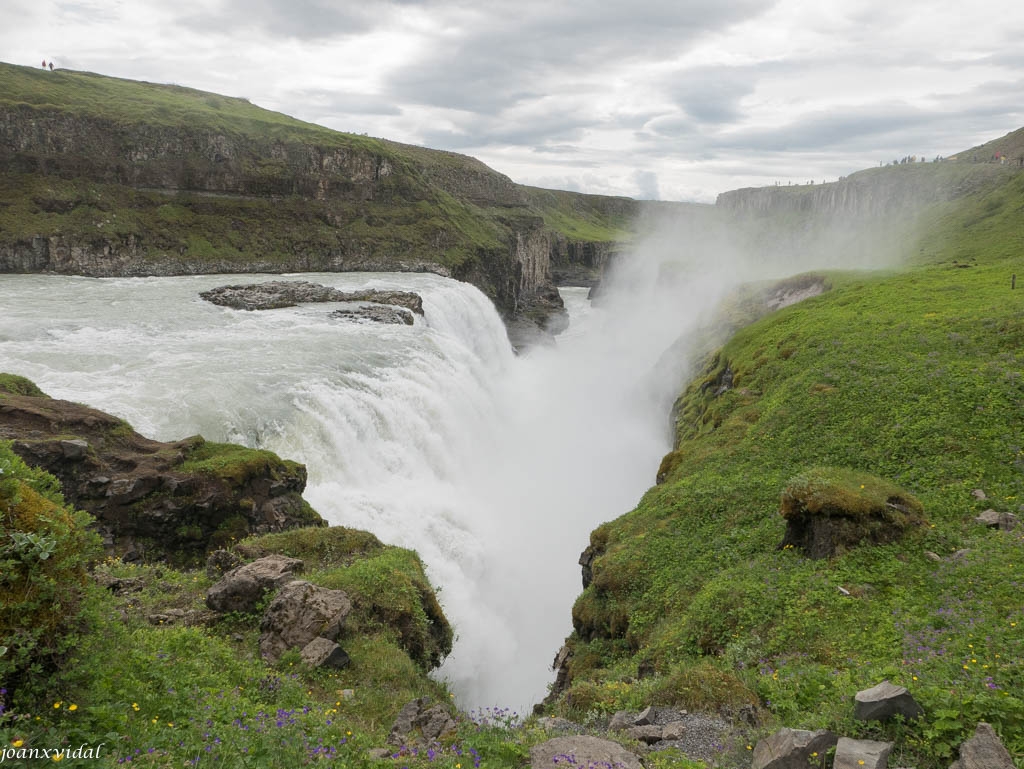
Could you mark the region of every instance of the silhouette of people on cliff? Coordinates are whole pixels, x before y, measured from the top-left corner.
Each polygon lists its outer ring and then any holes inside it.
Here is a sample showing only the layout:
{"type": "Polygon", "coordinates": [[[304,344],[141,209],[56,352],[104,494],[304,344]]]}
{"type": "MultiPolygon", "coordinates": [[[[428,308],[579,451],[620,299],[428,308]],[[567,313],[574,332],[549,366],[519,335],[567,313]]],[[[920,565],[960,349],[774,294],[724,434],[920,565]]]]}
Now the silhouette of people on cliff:
{"type": "Polygon", "coordinates": [[[47,63],[45,59],[42,62],[41,66],[45,69],[47,67],[47,63]]]}
{"type": "Polygon", "coordinates": [[[53,71],[54,67],[52,60],[51,60],[48,65],[50,71],[53,71]]]}

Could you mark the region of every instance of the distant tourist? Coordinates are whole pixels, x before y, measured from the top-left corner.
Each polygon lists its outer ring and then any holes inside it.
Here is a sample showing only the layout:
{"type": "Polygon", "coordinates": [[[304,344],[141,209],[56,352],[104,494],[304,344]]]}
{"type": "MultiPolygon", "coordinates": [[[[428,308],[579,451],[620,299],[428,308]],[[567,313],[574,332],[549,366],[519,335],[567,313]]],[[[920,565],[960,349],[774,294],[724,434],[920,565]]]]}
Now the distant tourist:
{"type": "Polygon", "coordinates": [[[51,60],[48,65],[50,71],[53,71],[54,66],[52,60],[51,60]]]}
{"type": "Polygon", "coordinates": [[[45,59],[42,62],[41,66],[45,69],[47,67],[47,63],[45,59]]]}

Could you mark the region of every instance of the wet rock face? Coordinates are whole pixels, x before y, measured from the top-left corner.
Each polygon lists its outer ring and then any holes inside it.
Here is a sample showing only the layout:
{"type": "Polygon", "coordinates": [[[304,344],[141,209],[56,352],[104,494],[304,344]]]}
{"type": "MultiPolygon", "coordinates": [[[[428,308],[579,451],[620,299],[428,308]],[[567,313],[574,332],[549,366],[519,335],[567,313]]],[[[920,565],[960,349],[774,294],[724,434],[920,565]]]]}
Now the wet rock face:
{"type": "Polygon", "coordinates": [[[245,536],[325,523],[300,498],[306,483],[306,469],[297,463],[284,461],[270,453],[209,444],[198,436],[168,443],[147,439],[113,416],[85,406],[40,395],[27,395],[0,390],[0,439],[13,441],[13,448],[28,464],[48,471],[58,479],[67,502],[94,515],[108,551],[129,559],[196,561],[208,551],[245,536]]]}

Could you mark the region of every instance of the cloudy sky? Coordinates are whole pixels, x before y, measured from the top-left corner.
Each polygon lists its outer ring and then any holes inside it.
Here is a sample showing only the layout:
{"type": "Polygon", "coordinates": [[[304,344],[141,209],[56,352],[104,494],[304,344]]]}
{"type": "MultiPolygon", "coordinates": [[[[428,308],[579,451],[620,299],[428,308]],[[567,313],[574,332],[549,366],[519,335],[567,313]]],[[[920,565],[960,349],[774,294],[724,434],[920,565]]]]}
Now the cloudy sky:
{"type": "Polygon", "coordinates": [[[1024,6],[1016,0],[556,0],[134,0],[1,0],[0,59],[25,65],[53,59],[57,66],[155,82],[174,83],[246,98],[261,106],[338,129],[471,154],[521,183],[632,197],[711,201],[718,192],[743,186],[826,180],[902,156],[949,154],[1024,126],[1024,6]]]}

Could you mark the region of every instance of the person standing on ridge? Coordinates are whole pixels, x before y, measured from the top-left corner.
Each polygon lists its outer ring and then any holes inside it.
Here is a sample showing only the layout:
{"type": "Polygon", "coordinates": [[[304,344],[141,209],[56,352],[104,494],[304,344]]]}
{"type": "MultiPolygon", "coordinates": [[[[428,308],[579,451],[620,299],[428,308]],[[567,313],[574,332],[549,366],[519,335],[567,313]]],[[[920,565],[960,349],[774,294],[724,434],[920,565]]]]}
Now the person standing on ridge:
{"type": "Polygon", "coordinates": [[[54,67],[52,60],[51,60],[48,65],[50,71],[52,72],[54,67]]]}
{"type": "Polygon", "coordinates": [[[45,59],[42,62],[41,66],[45,69],[47,65],[47,63],[45,59]]]}

